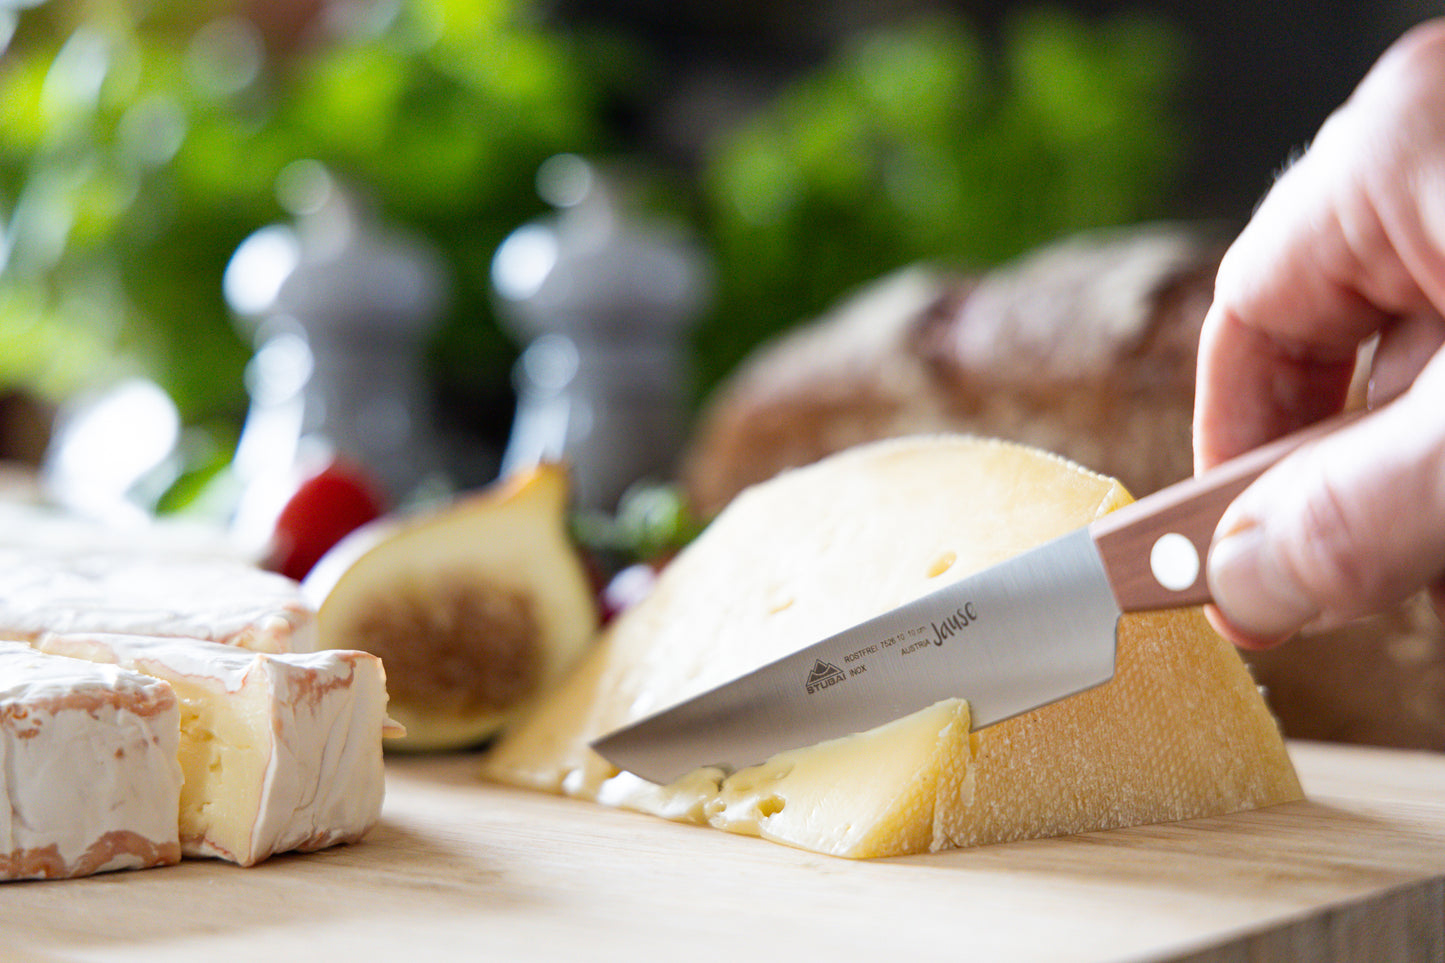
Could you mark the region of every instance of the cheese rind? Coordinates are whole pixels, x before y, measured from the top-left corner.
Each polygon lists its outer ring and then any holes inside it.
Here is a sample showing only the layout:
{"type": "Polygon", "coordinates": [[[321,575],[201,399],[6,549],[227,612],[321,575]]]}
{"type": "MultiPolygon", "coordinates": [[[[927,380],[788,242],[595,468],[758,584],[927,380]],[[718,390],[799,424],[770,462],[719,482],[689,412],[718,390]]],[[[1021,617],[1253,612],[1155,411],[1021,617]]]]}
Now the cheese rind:
{"type": "Polygon", "coordinates": [[[179,759],[186,778],[179,805],[180,842],[184,855],[220,857],[249,867],[273,854],[292,850],[309,851],[362,838],[379,819],[384,787],[381,741],[386,722],[385,676],[379,659],[367,653],[341,650],[285,654],[254,653],[205,641],[107,634],[42,636],[35,643],[40,650],[98,662],[111,662],[166,681],[175,691],[182,705],[179,759]]]}
{"type": "Polygon", "coordinates": [[[144,553],[57,551],[32,546],[0,549],[0,634],[15,639],[33,639],[46,632],[69,633],[102,632],[201,639],[263,652],[308,651],[315,648],[315,612],[303,599],[297,582],[238,560],[196,557],[166,558],[144,553]]]}
{"type": "Polygon", "coordinates": [[[485,769],[491,778],[697,822],[838,856],[883,856],[1225,813],[1300,798],[1300,789],[1275,722],[1237,653],[1193,610],[1128,616],[1119,625],[1116,677],[1106,685],[971,734],[966,703],[951,699],[865,733],[786,753],[727,777],[701,769],[668,787],[655,787],[613,767],[587,748],[592,739],[1077,527],[1129,501],[1119,483],[1042,452],[1013,444],[958,437],[908,438],[863,446],[757,485],[738,498],[662,574],[653,595],[618,619],[579,670],[495,747],[485,769]]]}
{"type": "Polygon", "coordinates": [[[77,877],[105,871],[173,864],[181,858],[176,816],[182,774],[177,759],[180,709],[171,688],[158,680],[119,668],[43,654],[18,641],[0,641],[0,789],[9,804],[0,805],[0,879],[77,877]]]}

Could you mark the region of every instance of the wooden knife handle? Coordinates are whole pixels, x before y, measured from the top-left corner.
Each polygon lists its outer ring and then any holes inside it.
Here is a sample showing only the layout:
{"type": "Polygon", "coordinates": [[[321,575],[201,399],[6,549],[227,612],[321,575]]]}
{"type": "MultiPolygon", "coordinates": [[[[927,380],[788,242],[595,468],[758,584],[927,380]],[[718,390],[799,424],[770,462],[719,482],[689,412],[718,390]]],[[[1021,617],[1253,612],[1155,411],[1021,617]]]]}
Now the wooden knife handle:
{"type": "Polygon", "coordinates": [[[1124,612],[1198,605],[1213,600],[1205,576],[1205,564],[1217,525],[1228,505],[1264,471],[1305,443],[1333,432],[1368,413],[1362,409],[1330,418],[1237,457],[1202,475],[1180,482],[1101,517],[1089,527],[1117,602],[1124,612]]]}

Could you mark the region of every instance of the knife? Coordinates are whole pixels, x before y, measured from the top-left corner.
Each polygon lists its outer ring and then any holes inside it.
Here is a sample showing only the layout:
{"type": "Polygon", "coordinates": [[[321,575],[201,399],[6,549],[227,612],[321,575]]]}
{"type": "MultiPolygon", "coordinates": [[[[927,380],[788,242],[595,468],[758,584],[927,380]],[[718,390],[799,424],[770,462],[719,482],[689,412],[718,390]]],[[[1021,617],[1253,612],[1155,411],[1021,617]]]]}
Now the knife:
{"type": "Polygon", "coordinates": [[[1224,509],[1261,473],[1302,444],[1338,429],[1366,412],[1356,411],[1323,421],[1123,507],[1083,527],[801,649],[742,676],[603,736],[590,746],[610,762],[649,781],[663,785],[699,767],[711,765],[730,771],[763,761],[781,751],[876,727],[948,698],[967,698],[975,731],[1107,682],[1114,672],[1117,623],[1122,613],[1198,605],[1211,600],[1203,562],[1224,509]]]}

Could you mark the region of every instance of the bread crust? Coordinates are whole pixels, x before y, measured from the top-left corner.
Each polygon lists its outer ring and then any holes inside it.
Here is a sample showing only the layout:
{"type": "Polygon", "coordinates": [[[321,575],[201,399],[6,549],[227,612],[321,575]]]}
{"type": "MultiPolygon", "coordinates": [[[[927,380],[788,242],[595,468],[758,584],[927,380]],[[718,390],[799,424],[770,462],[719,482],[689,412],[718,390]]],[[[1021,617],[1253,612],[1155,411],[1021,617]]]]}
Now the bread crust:
{"type": "Polygon", "coordinates": [[[856,444],[885,437],[946,431],[1004,438],[1051,450],[1121,480],[1134,492],[1148,492],[1189,475],[1195,348],[1223,246],[1214,230],[1192,225],[1160,223],[1080,235],[983,275],[966,276],[924,267],[906,268],[854,296],[839,309],[756,351],[720,389],[705,409],[683,461],[684,483],[698,507],[711,515],[748,485],[856,444]]]}

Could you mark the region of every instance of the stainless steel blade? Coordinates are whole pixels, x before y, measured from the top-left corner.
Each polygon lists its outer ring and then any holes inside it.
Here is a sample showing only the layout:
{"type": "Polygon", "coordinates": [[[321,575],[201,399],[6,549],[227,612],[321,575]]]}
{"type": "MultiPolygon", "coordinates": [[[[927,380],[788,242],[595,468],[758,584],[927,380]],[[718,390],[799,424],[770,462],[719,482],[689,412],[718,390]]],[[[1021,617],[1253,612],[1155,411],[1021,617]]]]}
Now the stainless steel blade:
{"type": "Polygon", "coordinates": [[[719,765],[730,770],[761,762],[778,752],[873,728],[950,697],[968,698],[975,730],[1108,681],[1113,675],[1118,608],[1090,532],[1083,528],[800,650],[719,687],[614,732],[593,743],[593,748],[611,762],[652,782],[665,784],[702,765],[719,765]]]}

